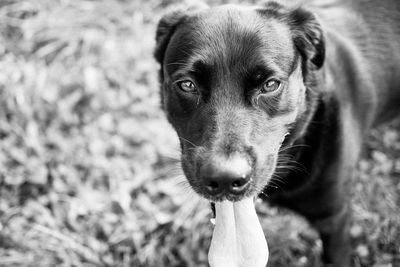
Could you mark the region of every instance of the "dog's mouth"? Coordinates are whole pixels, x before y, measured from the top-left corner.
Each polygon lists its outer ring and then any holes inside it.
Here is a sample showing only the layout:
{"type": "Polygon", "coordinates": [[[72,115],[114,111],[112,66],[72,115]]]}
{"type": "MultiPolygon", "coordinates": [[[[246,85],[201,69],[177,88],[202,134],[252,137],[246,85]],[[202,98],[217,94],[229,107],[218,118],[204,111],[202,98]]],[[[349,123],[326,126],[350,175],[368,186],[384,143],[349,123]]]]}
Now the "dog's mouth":
{"type": "Polygon", "coordinates": [[[245,190],[243,192],[239,193],[234,193],[224,190],[215,194],[212,194],[207,191],[208,190],[203,188],[193,187],[193,188],[198,194],[211,202],[217,202],[228,201],[235,202],[243,200],[245,198],[251,197],[257,195],[256,191],[252,189],[252,185],[247,185],[245,190]]]}
{"type": "MultiPolygon", "coordinates": [[[[257,165],[257,162],[249,163],[245,158],[241,157],[237,154],[224,159],[213,159],[205,164],[203,162],[199,168],[193,168],[189,160],[182,160],[182,165],[188,181],[194,191],[206,199],[212,202],[219,202],[227,200],[233,202],[241,201],[245,198],[254,197],[258,195],[268,183],[272,175],[275,168],[275,156],[266,156],[266,160],[257,165]]],[[[199,165],[197,161],[194,165],[199,165]]]]}

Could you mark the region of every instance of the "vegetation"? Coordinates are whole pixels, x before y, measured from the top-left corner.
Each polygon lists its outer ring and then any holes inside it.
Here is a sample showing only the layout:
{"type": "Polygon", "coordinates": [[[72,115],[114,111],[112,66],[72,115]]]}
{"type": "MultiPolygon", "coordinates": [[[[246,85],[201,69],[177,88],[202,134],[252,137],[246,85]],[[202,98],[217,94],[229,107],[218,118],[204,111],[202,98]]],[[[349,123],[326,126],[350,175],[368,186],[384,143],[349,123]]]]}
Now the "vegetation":
{"type": "MultiPolygon", "coordinates": [[[[176,3],[166,0],[0,0],[0,266],[197,266],[207,266],[207,252],[212,231],[211,214],[208,203],[195,195],[188,186],[179,168],[179,154],[177,137],[167,122],[159,106],[157,66],[152,56],[156,23],[167,7],[176,3]]],[[[355,179],[351,182],[354,216],[352,230],[355,266],[400,267],[400,147],[399,122],[372,132],[355,179]]],[[[311,266],[318,258],[321,248],[317,235],[301,218],[287,211],[258,202],[257,207],[271,250],[269,266],[311,266]]]]}

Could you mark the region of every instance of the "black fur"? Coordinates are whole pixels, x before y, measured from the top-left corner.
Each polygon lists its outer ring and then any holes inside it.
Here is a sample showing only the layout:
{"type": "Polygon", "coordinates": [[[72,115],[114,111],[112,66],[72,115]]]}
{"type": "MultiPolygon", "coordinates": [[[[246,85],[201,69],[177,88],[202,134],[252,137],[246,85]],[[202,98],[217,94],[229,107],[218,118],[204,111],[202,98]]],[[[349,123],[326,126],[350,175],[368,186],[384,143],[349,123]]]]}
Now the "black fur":
{"type": "Polygon", "coordinates": [[[342,267],[350,266],[350,244],[348,230],[350,216],[348,183],[356,166],[365,134],[370,128],[392,118],[400,112],[400,3],[392,0],[351,0],[322,2],[320,6],[300,7],[288,7],[274,1],[258,7],[227,6],[174,11],[161,20],[157,31],[155,56],[161,67],[160,73],[162,104],[168,119],[180,136],[182,153],[182,167],[191,186],[198,193],[214,202],[226,199],[236,201],[262,192],[269,196],[268,201],[287,207],[305,216],[319,232],[323,243],[323,261],[327,266],[342,267]],[[238,177],[246,178],[246,184],[238,194],[227,190],[215,192],[209,190],[209,176],[225,182],[238,177]],[[193,82],[196,90],[189,93],[178,86],[181,80],[193,82]],[[265,86],[271,79],[281,82],[281,86],[271,92],[265,90],[265,86]],[[295,169],[286,167],[293,161],[298,162],[295,169]]]}

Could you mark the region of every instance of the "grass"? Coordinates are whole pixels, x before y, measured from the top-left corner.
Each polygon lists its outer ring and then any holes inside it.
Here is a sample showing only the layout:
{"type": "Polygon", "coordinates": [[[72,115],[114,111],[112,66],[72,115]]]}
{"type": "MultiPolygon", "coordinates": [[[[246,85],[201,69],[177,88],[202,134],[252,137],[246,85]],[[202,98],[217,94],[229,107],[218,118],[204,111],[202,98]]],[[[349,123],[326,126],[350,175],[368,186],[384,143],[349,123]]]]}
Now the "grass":
{"type": "MultiPolygon", "coordinates": [[[[157,65],[152,57],[156,23],[165,9],[177,1],[71,0],[2,0],[0,7],[0,266],[207,266],[207,252],[212,231],[209,204],[195,195],[185,183],[176,159],[179,155],[177,138],[159,107],[157,65]]],[[[394,123],[372,132],[352,186],[354,266],[400,267],[400,146],[399,123],[394,123]]],[[[261,203],[256,204],[271,250],[269,266],[312,266],[317,260],[322,246],[316,234],[301,218],[287,211],[261,203]]]]}

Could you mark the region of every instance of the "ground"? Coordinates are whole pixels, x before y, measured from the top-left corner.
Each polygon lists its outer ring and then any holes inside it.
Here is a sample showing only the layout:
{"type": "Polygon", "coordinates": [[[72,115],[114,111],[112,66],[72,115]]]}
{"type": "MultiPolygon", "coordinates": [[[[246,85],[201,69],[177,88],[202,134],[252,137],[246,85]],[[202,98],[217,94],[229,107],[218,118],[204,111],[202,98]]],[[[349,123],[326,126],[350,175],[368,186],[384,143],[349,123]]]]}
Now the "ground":
{"type": "MultiPolygon", "coordinates": [[[[156,23],[162,13],[177,1],[133,0],[0,0],[0,266],[132,266],[139,267],[184,266],[207,266],[207,252],[213,227],[209,220],[211,215],[208,203],[195,195],[188,186],[179,168],[179,153],[177,137],[167,122],[159,106],[157,65],[152,56],[156,23]]],[[[372,131],[356,175],[351,184],[354,215],[351,231],[354,250],[354,266],[400,267],[400,147],[399,122],[372,131]]],[[[257,208],[271,251],[269,266],[312,266],[320,254],[321,244],[315,232],[299,216],[257,201],[257,208]]]]}

